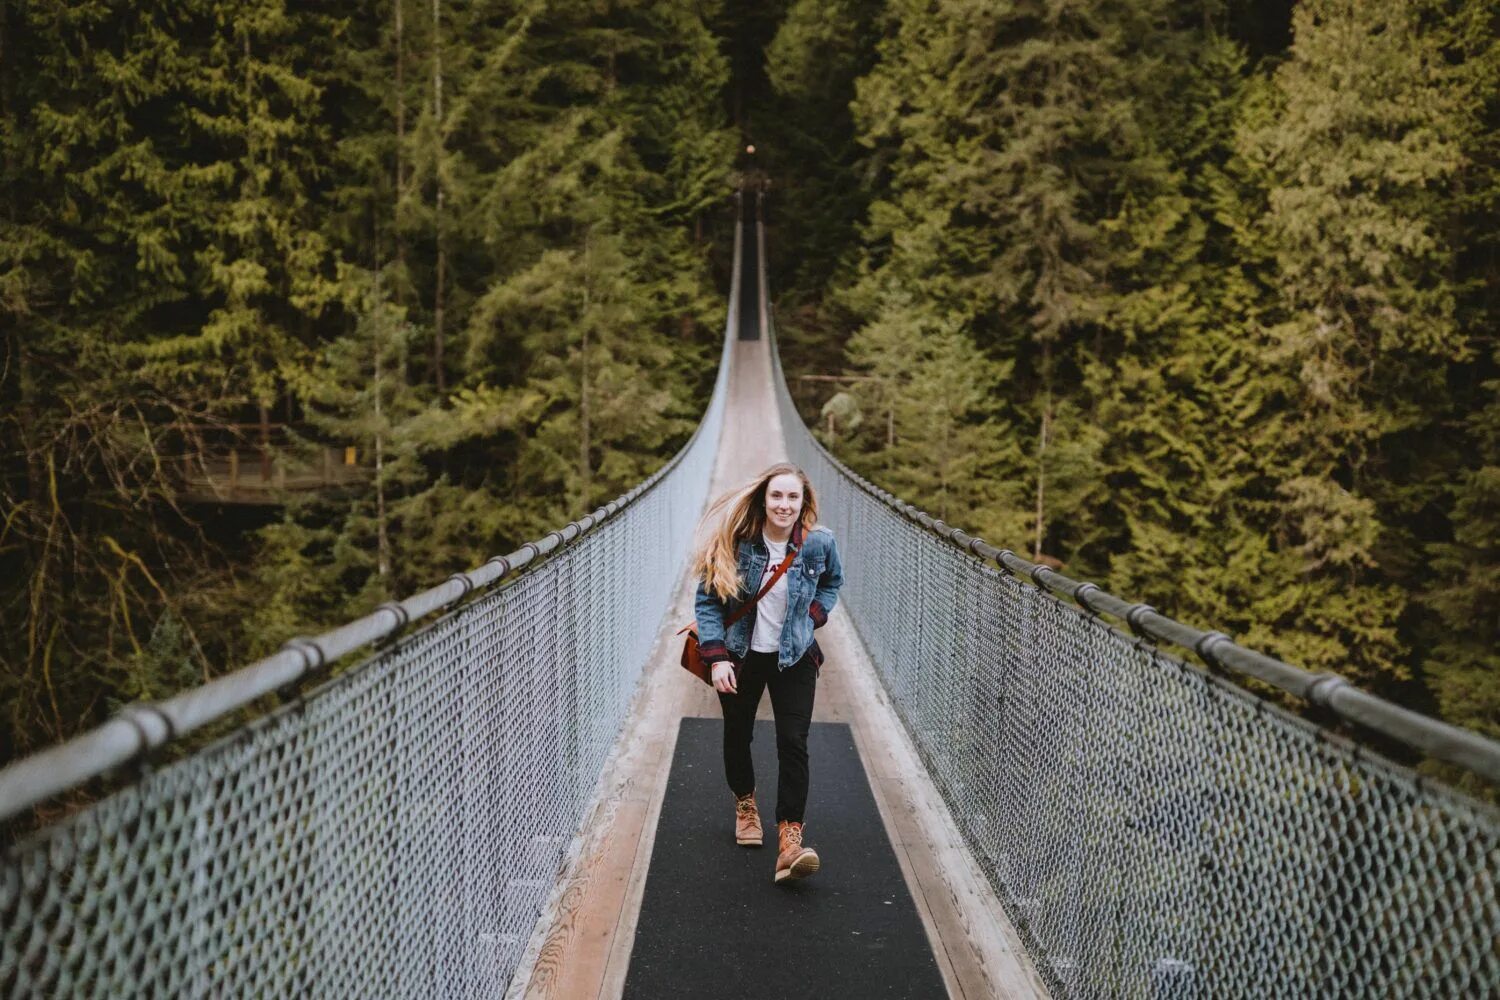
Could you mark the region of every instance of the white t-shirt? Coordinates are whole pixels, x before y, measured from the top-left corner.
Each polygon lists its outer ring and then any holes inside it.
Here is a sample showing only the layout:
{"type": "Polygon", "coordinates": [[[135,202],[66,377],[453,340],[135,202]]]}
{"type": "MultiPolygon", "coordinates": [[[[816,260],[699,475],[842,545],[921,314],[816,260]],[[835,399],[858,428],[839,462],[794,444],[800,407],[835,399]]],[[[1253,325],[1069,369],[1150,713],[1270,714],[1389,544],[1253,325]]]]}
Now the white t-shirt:
{"type": "MultiPolygon", "coordinates": [[[[761,652],[778,652],[787,606],[788,582],[789,569],[755,606],[756,617],[750,645],[751,650],[761,652]]],[[[756,586],[755,594],[766,584],[786,555],[788,542],[775,542],[763,533],[762,539],[769,551],[770,556],[762,577],[756,586]]]]}

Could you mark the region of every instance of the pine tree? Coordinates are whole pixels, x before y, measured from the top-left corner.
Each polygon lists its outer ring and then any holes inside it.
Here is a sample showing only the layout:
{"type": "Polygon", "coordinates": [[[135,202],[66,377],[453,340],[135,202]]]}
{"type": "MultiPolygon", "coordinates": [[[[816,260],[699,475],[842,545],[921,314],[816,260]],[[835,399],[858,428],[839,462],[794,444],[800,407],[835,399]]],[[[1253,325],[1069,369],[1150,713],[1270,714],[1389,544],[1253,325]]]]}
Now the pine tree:
{"type": "Polygon", "coordinates": [[[302,348],[301,333],[332,297],[330,254],[307,216],[319,176],[318,92],[300,69],[300,37],[316,35],[322,18],[268,3],[229,7],[207,0],[166,6],[38,1],[6,7],[4,171],[7,339],[15,362],[18,405],[4,412],[6,517],[3,650],[14,753],[96,722],[114,692],[161,690],[149,648],[154,621],[181,621],[200,672],[220,650],[221,560],[177,501],[180,470],[205,431],[223,431],[271,401],[302,348]]]}
{"type": "Polygon", "coordinates": [[[862,437],[857,443],[860,467],[884,487],[904,497],[922,497],[933,514],[989,539],[1009,539],[1025,529],[1024,496],[1016,483],[1003,477],[1003,469],[1020,461],[1016,439],[1005,421],[1000,403],[1010,366],[984,357],[956,322],[946,322],[896,301],[880,311],[880,319],[863,327],[849,343],[849,360],[873,379],[856,383],[853,392],[862,420],[862,437]]]}
{"type": "MultiPolygon", "coordinates": [[[[1451,419],[1435,423],[1435,430],[1447,439],[1441,478],[1447,532],[1433,530],[1426,553],[1432,558],[1421,604],[1435,615],[1416,615],[1415,640],[1423,654],[1424,679],[1443,718],[1500,738],[1500,535],[1500,340],[1495,323],[1500,314],[1500,270],[1494,266],[1500,243],[1500,40],[1500,16],[1487,3],[1458,3],[1442,24],[1448,33],[1448,56],[1461,75],[1470,127],[1462,137],[1466,165],[1453,191],[1457,239],[1456,321],[1467,337],[1473,361],[1450,373],[1448,384],[1453,399],[1451,419]]],[[[1451,770],[1445,776],[1463,782],[1473,791],[1490,793],[1471,777],[1451,770]]]]}
{"type": "Polygon", "coordinates": [[[894,29],[882,43],[880,65],[859,82],[855,108],[863,139],[872,149],[871,168],[885,178],[871,207],[864,270],[844,299],[857,314],[898,289],[926,312],[957,318],[986,356],[1011,364],[1007,420],[1029,443],[1004,478],[1028,483],[1031,524],[1026,536],[1006,540],[1040,555],[1097,553],[1101,530],[1094,512],[1101,494],[1104,444],[1092,405],[1081,393],[1083,354],[1100,339],[1113,301],[1108,279],[1116,249],[1107,224],[1123,190],[1151,167],[1136,156],[1139,133],[1132,89],[1139,73],[1134,52],[1158,33],[1162,5],[1049,4],[929,4],[912,1],[889,7],[894,29]]]}
{"type": "Polygon", "coordinates": [[[266,532],[267,588],[293,596],[271,602],[257,634],[285,634],[298,607],[310,609],[304,628],[366,610],[387,595],[410,591],[581,515],[643,479],[690,434],[702,403],[714,301],[690,234],[695,217],[723,190],[730,144],[713,119],[724,66],[699,16],[687,5],[602,10],[591,4],[489,6],[445,0],[400,23],[406,59],[419,83],[395,86],[395,7],[382,35],[365,26],[349,58],[357,125],[341,148],[356,182],[344,188],[355,210],[338,220],[347,255],[369,262],[348,276],[348,323],[321,363],[310,368],[298,391],[325,436],[346,435],[385,452],[385,469],[347,510],[309,503],[266,532]],[[388,393],[371,396],[372,363],[393,354],[388,393]],[[309,574],[342,597],[337,601],[305,600],[309,574]],[[380,300],[358,290],[377,282],[390,291],[380,300]],[[305,565],[298,577],[279,571],[287,559],[305,565]],[[681,343],[684,316],[692,321],[693,340],[681,343]],[[381,399],[384,419],[369,416],[381,399]]]}
{"type": "Polygon", "coordinates": [[[1248,110],[1237,145],[1266,201],[1250,249],[1266,255],[1265,279],[1275,291],[1275,311],[1267,315],[1267,359],[1287,376],[1276,435],[1263,438],[1275,453],[1275,493],[1282,510],[1273,527],[1280,550],[1295,557],[1295,574],[1284,579],[1299,597],[1276,620],[1275,650],[1315,669],[1332,669],[1368,681],[1410,674],[1396,625],[1407,604],[1392,555],[1413,546],[1405,524],[1426,501],[1430,473],[1420,445],[1445,407],[1445,368],[1466,356],[1464,337],[1456,324],[1447,198],[1443,192],[1463,165],[1461,96],[1440,35],[1428,27],[1423,3],[1394,0],[1376,5],[1305,2],[1295,13],[1293,48],[1264,103],[1248,110]]]}
{"type": "MultiPolygon", "coordinates": [[[[857,224],[865,211],[870,191],[860,176],[860,152],[851,105],[855,95],[855,81],[874,66],[882,3],[871,0],[838,0],[832,3],[800,0],[791,4],[765,54],[766,68],[775,95],[755,111],[750,131],[758,146],[755,156],[775,178],[769,219],[778,249],[770,261],[779,304],[804,301],[820,293],[857,248],[857,224]]],[[[788,338],[794,358],[798,348],[796,335],[788,338]]]]}
{"type": "Polygon", "coordinates": [[[183,678],[182,648],[200,677],[470,566],[630,488],[688,438],[711,383],[718,310],[696,225],[725,190],[733,144],[716,119],[726,64],[706,26],[713,5],[356,0],[307,8],[197,0],[172,5],[34,0],[6,7],[0,65],[4,206],[0,235],[0,334],[7,352],[0,473],[4,680],[14,752],[84,729],[120,698],[161,692],[183,678]],[[182,464],[247,422],[264,443],[274,411],[296,425],[285,459],[338,444],[376,459],[367,483],[292,504],[247,547],[246,518],[181,504],[182,464]],[[561,297],[538,285],[552,277],[569,282],[561,297]]]}
{"type": "Polygon", "coordinates": [[[1157,23],[1147,50],[1154,57],[1130,63],[1137,127],[1131,180],[1112,215],[1101,222],[1113,251],[1107,278],[1113,297],[1082,357],[1084,392],[1098,426],[1109,429],[1098,467],[1105,488],[1091,499],[1099,532],[1093,544],[1103,553],[1083,561],[1105,565],[1102,582],[1113,592],[1146,600],[1166,614],[1242,637],[1255,626],[1251,611],[1270,551],[1254,510],[1245,507],[1261,473],[1254,435],[1266,413],[1267,391],[1248,330],[1257,309],[1257,292],[1241,274],[1233,222],[1243,209],[1239,193],[1224,172],[1250,69],[1241,45],[1221,34],[1211,17],[1183,16],[1183,24],[1157,23]]]}

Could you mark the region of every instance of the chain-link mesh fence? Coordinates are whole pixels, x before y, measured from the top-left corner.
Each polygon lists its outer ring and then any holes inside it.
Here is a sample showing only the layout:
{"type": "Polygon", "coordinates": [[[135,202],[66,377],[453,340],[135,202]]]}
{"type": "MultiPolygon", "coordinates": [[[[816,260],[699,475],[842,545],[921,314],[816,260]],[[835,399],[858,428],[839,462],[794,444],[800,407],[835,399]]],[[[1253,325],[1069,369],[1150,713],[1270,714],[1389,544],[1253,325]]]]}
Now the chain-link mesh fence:
{"type": "Polygon", "coordinates": [[[838,536],[847,579],[841,598],[926,766],[1042,975],[1059,997],[1476,997],[1500,995],[1500,914],[1495,885],[1500,828],[1494,810],[1417,777],[984,562],[895,510],[861,486],[815,442],[797,413],[774,350],[778,406],[790,457],[808,473],[818,491],[821,518],[838,536]]]}
{"type": "Polygon", "coordinates": [[[734,322],[733,305],[713,399],[693,440],[641,495],[540,564],[401,639],[297,701],[190,757],[146,774],[135,784],[12,846],[0,871],[0,991],[8,997],[233,996],[500,996],[511,979],[613,742],[670,600],[709,486],[723,416],[734,322]]]}

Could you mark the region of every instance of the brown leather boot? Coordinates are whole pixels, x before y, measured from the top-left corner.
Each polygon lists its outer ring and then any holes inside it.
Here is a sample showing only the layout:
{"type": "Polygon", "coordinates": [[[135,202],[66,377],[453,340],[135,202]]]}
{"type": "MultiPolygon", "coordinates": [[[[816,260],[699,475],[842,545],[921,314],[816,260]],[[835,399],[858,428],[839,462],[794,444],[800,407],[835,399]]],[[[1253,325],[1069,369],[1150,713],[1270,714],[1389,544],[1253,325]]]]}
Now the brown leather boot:
{"type": "Polygon", "coordinates": [[[760,847],[763,843],[763,824],[758,812],[753,790],[744,797],[736,799],[736,841],[739,845],[760,847]]]}
{"type": "Polygon", "coordinates": [[[805,878],[817,872],[820,866],[820,859],[816,852],[802,843],[803,823],[785,820],[778,822],[779,852],[774,878],[778,883],[784,880],[805,878]]]}

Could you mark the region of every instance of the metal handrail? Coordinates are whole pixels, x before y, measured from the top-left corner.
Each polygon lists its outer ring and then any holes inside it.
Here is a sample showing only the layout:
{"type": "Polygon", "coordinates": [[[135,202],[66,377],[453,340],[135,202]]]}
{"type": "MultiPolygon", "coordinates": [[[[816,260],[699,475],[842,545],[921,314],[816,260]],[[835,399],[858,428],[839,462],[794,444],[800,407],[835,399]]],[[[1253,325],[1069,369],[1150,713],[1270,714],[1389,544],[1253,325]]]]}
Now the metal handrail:
{"type": "Polygon", "coordinates": [[[313,637],[296,637],[287,641],[278,652],[231,673],[161,701],[126,705],[115,717],[87,733],[14,762],[0,770],[0,821],[10,820],[32,806],[245,707],[269,693],[275,692],[367,645],[391,639],[413,622],[457,604],[471,594],[484,591],[524,566],[572,542],[631,505],[674,467],[699,433],[696,429],[693,438],[661,470],[616,500],[504,556],[494,557],[471,571],[454,573],[446,581],[398,602],[386,602],[368,615],[313,637]]]}

